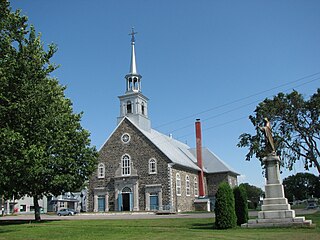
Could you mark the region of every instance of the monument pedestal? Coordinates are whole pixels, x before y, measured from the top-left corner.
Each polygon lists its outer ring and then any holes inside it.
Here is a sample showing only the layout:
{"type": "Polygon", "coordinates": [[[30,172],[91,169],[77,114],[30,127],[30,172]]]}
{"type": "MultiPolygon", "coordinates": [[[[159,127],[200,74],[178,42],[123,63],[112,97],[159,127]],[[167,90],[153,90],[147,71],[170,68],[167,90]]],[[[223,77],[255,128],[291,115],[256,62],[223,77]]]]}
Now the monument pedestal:
{"type": "Polygon", "coordinates": [[[242,227],[254,228],[265,227],[274,227],[300,225],[304,225],[309,226],[312,224],[312,220],[307,220],[303,217],[295,217],[295,211],[290,209],[291,207],[284,195],[284,191],[282,183],[280,182],[280,178],[279,165],[280,161],[279,157],[273,154],[269,154],[264,160],[264,163],[266,168],[266,172],[267,182],[265,186],[265,198],[262,205],[261,210],[258,214],[258,218],[249,220],[248,223],[242,224],[242,227]]]}

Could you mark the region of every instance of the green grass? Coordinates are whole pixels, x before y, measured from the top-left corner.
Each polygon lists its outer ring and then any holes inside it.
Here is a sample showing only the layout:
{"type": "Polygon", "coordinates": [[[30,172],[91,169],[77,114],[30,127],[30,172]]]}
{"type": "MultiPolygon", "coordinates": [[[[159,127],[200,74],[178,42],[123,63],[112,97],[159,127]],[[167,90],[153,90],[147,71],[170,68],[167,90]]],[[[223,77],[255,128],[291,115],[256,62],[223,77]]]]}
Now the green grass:
{"type": "Polygon", "coordinates": [[[298,240],[306,239],[311,240],[316,239],[320,239],[320,212],[312,215],[308,215],[306,219],[312,219],[318,226],[311,228],[288,228],[246,229],[238,228],[226,230],[217,230],[213,228],[213,219],[160,219],[138,220],[68,220],[48,221],[39,223],[0,221],[0,240],[7,239],[13,240],[20,239],[28,240],[35,239],[47,240],[45,239],[75,239],[79,240],[84,239],[125,239],[129,240],[134,239],[164,239],[168,240],[175,239],[267,239],[283,239],[298,240]]]}

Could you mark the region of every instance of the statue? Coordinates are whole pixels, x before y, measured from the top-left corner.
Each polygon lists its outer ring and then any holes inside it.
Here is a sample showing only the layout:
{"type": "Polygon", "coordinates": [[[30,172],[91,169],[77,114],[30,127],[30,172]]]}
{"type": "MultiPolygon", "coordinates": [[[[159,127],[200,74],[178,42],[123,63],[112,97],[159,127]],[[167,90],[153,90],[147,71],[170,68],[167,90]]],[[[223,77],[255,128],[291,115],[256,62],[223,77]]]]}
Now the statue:
{"type": "Polygon", "coordinates": [[[274,143],[272,135],[272,130],[270,124],[270,123],[267,118],[264,118],[264,127],[259,127],[261,131],[263,131],[265,137],[266,149],[269,153],[274,154],[275,154],[275,150],[274,143]]]}

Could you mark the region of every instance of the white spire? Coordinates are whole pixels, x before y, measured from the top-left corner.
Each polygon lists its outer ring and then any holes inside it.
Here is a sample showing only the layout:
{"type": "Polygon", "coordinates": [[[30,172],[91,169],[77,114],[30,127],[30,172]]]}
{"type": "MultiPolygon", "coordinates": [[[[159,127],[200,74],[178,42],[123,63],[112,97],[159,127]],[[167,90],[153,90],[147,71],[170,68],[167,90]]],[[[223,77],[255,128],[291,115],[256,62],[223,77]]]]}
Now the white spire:
{"type": "Polygon", "coordinates": [[[137,34],[137,32],[134,32],[134,28],[132,28],[132,32],[128,34],[132,36],[131,39],[131,61],[129,74],[138,74],[137,71],[136,61],[135,52],[135,34],[137,34]]]}
{"type": "Polygon", "coordinates": [[[134,28],[132,28],[132,32],[128,34],[131,35],[131,58],[130,69],[129,73],[125,76],[126,80],[126,93],[135,92],[141,92],[141,80],[142,76],[137,72],[136,60],[135,51],[135,34],[137,34],[138,33],[134,31],[134,28]]]}

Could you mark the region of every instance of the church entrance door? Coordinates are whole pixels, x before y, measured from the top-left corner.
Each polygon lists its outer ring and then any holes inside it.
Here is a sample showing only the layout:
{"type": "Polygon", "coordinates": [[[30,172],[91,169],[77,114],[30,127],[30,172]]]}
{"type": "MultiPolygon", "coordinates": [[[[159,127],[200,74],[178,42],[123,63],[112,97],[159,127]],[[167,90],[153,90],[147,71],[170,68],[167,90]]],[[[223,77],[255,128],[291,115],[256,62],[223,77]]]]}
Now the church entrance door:
{"type": "Polygon", "coordinates": [[[130,211],[130,193],[122,193],[123,209],[123,211],[130,211]]]}
{"type": "Polygon", "coordinates": [[[99,195],[98,198],[98,211],[100,212],[104,212],[105,210],[105,196],[101,195],[99,195]]]}
{"type": "Polygon", "coordinates": [[[122,191],[119,198],[118,197],[119,203],[119,207],[120,207],[119,211],[132,211],[133,207],[133,195],[131,189],[127,187],[125,187],[122,191]]]}
{"type": "Polygon", "coordinates": [[[159,205],[158,194],[153,194],[155,195],[150,195],[150,210],[159,210],[158,207],[159,209],[159,205]]]}

